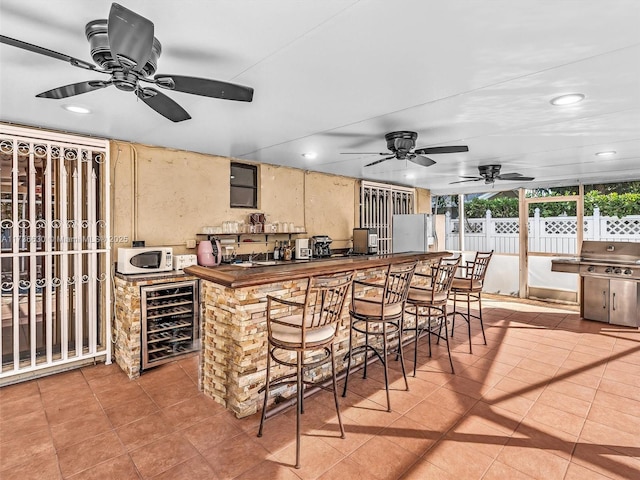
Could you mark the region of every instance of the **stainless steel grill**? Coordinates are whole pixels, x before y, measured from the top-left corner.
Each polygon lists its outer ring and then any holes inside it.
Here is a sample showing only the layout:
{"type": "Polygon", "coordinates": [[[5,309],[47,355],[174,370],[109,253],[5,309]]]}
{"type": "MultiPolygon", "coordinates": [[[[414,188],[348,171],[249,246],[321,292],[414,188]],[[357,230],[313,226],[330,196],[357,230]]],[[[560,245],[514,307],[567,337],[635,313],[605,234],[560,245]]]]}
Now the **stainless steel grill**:
{"type": "Polygon", "coordinates": [[[618,242],[584,241],[582,245],[581,256],[578,260],[578,272],[582,280],[582,292],[581,313],[584,318],[619,325],[640,327],[640,243],[628,242],[618,242]]]}
{"type": "Polygon", "coordinates": [[[606,276],[612,278],[620,278],[640,280],[640,243],[626,242],[616,242],[584,241],[581,250],[580,267],[579,271],[580,275],[589,275],[606,276]]]}

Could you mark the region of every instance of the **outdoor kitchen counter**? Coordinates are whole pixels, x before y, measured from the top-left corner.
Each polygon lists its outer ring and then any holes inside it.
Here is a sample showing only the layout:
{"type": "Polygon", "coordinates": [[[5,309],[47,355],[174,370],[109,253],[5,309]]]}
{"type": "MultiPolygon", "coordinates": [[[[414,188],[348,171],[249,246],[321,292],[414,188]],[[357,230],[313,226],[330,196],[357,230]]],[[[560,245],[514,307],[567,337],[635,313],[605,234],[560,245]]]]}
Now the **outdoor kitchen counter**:
{"type": "MultiPolygon", "coordinates": [[[[338,257],[308,261],[279,262],[275,265],[244,267],[233,265],[224,265],[212,268],[195,266],[185,268],[185,273],[200,278],[202,324],[201,325],[200,385],[203,392],[230,410],[239,418],[253,414],[262,407],[262,395],[259,390],[264,385],[265,377],[267,348],[266,327],[266,295],[299,300],[304,293],[310,276],[345,272],[357,270],[357,279],[380,283],[384,281],[386,270],[389,264],[406,261],[419,261],[417,271],[430,272],[430,265],[443,257],[449,256],[449,252],[412,252],[399,254],[338,257]]],[[[349,326],[348,306],[344,306],[342,323],[336,336],[336,363],[339,371],[345,368],[344,355],[348,350],[349,326]]],[[[324,379],[331,369],[319,367],[308,374],[313,378],[324,379]]],[[[274,391],[269,403],[273,403],[276,397],[289,396],[292,392],[291,387],[274,391]]],[[[284,372],[276,370],[276,375],[284,372]]]]}
{"type": "Polygon", "coordinates": [[[580,262],[580,258],[576,257],[568,257],[566,258],[555,258],[551,260],[552,266],[551,270],[554,272],[571,273],[579,273],[580,262]]]}
{"type": "Polygon", "coordinates": [[[245,267],[238,264],[225,264],[214,267],[192,266],[184,269],[185,273],[196,276],[201,279],[213,282],[227,287],[236,288],[267,284],[287,280],[300,279],[321,274],[328,274],[379,267],[385,267],[392,263],[406,261],[437,261],[440,257],[449,256],[450,252],[408,252],[402,253],[379,255],[357,255],[341,256],[300,261],[278,261],[273,265],[258,265],[259,262],[250,267],[245,267]]]}

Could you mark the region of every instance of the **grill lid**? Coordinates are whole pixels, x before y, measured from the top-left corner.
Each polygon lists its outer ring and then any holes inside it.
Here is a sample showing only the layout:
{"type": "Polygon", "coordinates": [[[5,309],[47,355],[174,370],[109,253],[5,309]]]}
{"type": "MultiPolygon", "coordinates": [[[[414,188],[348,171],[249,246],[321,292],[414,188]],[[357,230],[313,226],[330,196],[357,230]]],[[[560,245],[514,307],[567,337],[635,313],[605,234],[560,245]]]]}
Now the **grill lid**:
{"type": "Polygon", "coordinates": [[[581,262],[626,264],[632,265],[636,265],[640,264],[640,242],[622,242],[592,241],[583,241],[581,249],[581,262]]]}

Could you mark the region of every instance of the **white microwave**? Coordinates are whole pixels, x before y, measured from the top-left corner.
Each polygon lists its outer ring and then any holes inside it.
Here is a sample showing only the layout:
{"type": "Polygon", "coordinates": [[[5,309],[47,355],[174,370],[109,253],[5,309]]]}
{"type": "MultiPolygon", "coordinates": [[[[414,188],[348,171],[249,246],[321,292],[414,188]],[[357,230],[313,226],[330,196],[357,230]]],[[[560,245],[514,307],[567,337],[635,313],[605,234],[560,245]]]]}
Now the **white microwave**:
{"type": "Polygon", "coordinates": [[[149,273],[169,271],[173,270],[173,252],[171,247],[139,247],[135,248],[118,248],[117,272],[124,274],[132,274],[149,273]]]}

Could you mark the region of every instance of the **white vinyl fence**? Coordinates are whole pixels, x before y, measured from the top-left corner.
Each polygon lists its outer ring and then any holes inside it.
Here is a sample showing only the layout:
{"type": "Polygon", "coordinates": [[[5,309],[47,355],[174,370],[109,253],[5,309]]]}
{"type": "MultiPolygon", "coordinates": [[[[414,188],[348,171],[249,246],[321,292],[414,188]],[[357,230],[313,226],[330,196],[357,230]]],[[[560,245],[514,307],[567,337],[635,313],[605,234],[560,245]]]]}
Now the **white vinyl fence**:
{"type": "MultiPolygon", "coordinates": [[[[492,218],[491,213],[488,209],[484,218],[469,218],[465,220],[465,251],[486,251],[493,250],[497,253],[518,254],[519,228],[518,218],[492,218]]],[[[541,217],[539,209],[535,208],[534,217],[528,220],[528,249],[533,252],[576,254],[577,218],[572,216],[541,217]]],[[[594,216],[584,217],[584,240],[623,241],[640,242],[640,216],[627,216],[622,218],[601,216],[598,208],[594,208],[594,216]]],[[[445,217],[445,246],[447,250],[459,250],[459,219],[451,219],[448,212],[445,217]]]]}

